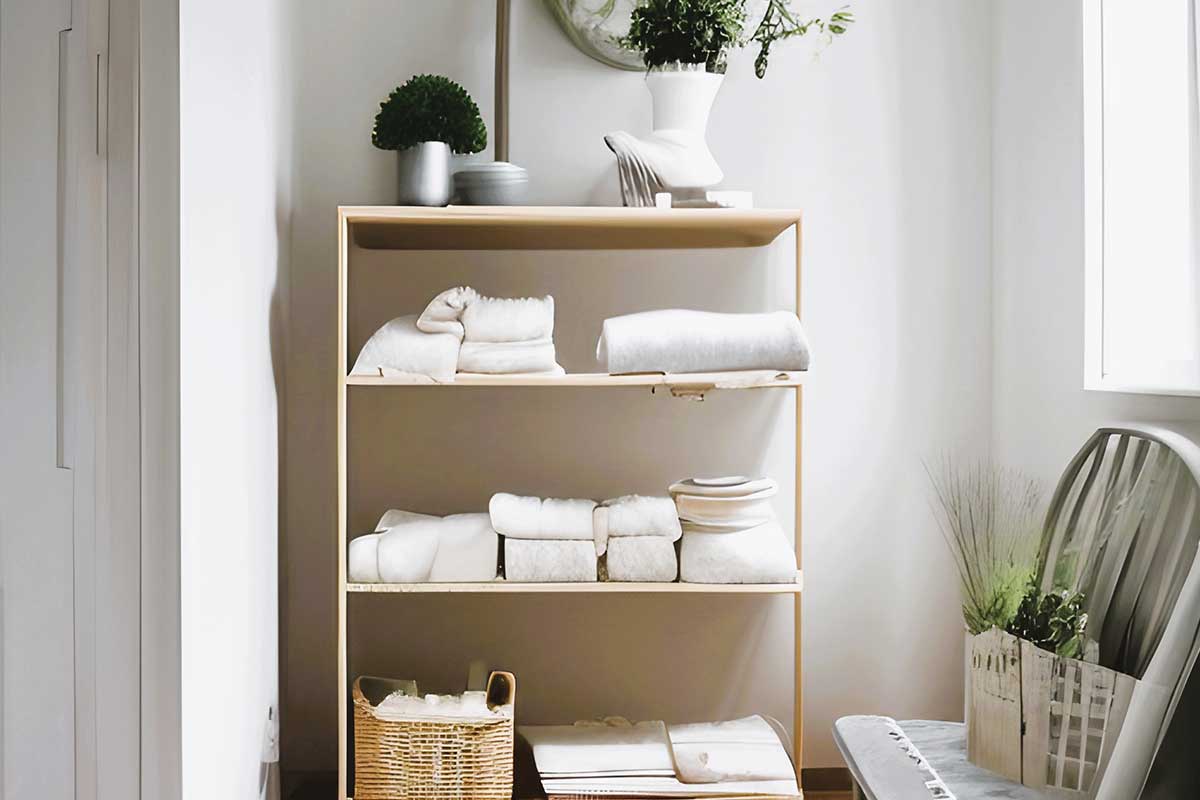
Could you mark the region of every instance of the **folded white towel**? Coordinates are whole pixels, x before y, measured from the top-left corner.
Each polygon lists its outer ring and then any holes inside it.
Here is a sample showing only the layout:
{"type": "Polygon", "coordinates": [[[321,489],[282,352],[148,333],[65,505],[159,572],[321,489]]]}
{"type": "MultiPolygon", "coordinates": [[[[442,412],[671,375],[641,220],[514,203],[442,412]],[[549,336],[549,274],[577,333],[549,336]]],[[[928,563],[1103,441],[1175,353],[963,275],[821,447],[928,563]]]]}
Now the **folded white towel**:
{"type": "Polygon", "coordinates": [[[762,525],[742,531],[723,533],[709,533],[686,531],[683,535],[680,554],[680,577],[683,582],[726,584],[749,583],[790,583],[795,580],[796,566],[795,554],[777,522],[773,520],[762,525]]]}
{"type": "Polygon", "coordinates": [[[491,527],[489,514],[483,513],[450,515],[445,518],[392,509],[380,520],[378,532],[357,537],[350,542],[348,560],[349,580],[353,582],[482,582],[494,580],[497,572],[499,537],[491,527]]]}
{"type": "Polygon", "coordinates": [[[492,525],[496,531],[507,537],[521,539],[585,540],[590,543],[594,543],[593,522],[593,509],[597,506],[594,501],[586,499],[563,499],[528,497],[499,492],[490,499],[489,506],[492,525]]]}
{"type": "Polygon", "coordinates": [[[521,726],[518,730],[530,745],[539,774],[544,777],[565,776],[601,776],[605,775],[674,777],[676,770],[670,754],[669,741],[664,723],[656,721],[620,726],[586,724],[547,726],[521,726]]]}
{"type": "Polygon", "coordinates": [[[451,288],[437,295],[427,306],[416,321],[417,328],[426,333],[440,333],[454,335],[460,343],[464,338],[464,327],[461,320],[464,309],[479,296],[475,290],[465,286],[451,288]]]}
{"type": "Polygon", "coordinates": [[[555,346],[550,338],[525,342],[463,342],[458,354],[457,369],[461,373],[504,374],[564,374],[563,368],[557,363],[555,346]]]}
{"type": "Polygon", "coordinates": [[[731,314],[678,309],[643,312],[610,318],[604,321],[597,349],[597,358],[610,374],[646,372],[680,373],[756,369],[807,370],[810,359],[807,339],[795,313],[785,311],[747,314],[731,314]]]}
{"type": "Polygon", "coordinates": [[[489,342],[494,343],[548,340],[553,336],[554,322],[554,298],[548,295],[540,298],[496,298],[477,296],[466,304],[461,316],[465,342],[489,342]]]}
{"type": "Polygon", "coordinates": [[[636,495],[627,495],[605,501],[603,505],[608,508],[607,528],[609,537],[628,537],[659,536],[668,538],[672,542],[677,540],[682,535],[674,500],[668,497],[652,497],[636,495]]]}
{"type": "Polygon", "coordinates": [[[778,734],[766,720],[758,715],[730,721],[667,726],[678,776],[682,782],[691,784],[736,781],[787,780],[795,778],[795,770],[783,746],[778,734]]]}
{"type": "Polygon", "coordinates": [[[771,499],[777,492],[771,489],[744,497],[701,497],[683,494],[676,495],[675,500],[678,516],[686,530],[731,531],[743,530],[760,525],[776,517],[771,499]]]}
{"type": "Polygon", "coordinates": [[[506,538],[504,543],[505,555],[505,573],[507,580],[517,582],[593,582],[597,580],[597,556],[594,544],[591,540],[553,541],[506,538]]]}
{"type": "Polygon", "coordinates": [[[443,333],[428,334],[417,329],[415,314],[394,318],[376,331],[361,349],[351,374],[358,375],[379,375],[384,372],[426,375],[439,380],[451,380],[458,368],[459,350],[459,338],[443,333]]]}
{"type": "Polygon", "coordinates": [[[671,539],[661,536],[629,536],[611,539],[608,544],[607,557],[608,580],[619,582],[673,582],[679,574],[675,546],[671,539]]]}

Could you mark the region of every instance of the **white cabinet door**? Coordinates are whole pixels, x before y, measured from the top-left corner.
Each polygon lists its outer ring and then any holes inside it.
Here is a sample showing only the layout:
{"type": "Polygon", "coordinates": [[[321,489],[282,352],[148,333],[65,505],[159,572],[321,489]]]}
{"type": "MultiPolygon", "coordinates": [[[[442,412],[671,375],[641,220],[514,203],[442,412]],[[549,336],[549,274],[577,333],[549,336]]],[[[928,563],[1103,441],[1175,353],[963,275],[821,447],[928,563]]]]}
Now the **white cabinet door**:
{"type": "Polygon", "coordinates": [[[66,63],[64,30],[70,27],[70,0],[0,0],[0,648],[0,797],[66,800],[75,794],[74,749],[75,738],[73,474],[64,462],[63,305],[63,196],[64,165],[60,155],[60,63],[66,63]]]}

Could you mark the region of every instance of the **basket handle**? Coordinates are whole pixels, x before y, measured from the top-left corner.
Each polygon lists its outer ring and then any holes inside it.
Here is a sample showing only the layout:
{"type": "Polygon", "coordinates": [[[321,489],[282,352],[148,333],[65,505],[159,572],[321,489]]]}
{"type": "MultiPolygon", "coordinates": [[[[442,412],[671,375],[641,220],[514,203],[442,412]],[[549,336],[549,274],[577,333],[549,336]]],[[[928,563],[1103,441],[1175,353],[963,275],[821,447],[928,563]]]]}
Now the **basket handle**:
{"type": "Polygon", "coordinates": [[[509,706],[515,704],[515,677],[511,672],[493,671],[489,676],[486,689],[487,707],[493,710],[498,707],[509,706]]]}

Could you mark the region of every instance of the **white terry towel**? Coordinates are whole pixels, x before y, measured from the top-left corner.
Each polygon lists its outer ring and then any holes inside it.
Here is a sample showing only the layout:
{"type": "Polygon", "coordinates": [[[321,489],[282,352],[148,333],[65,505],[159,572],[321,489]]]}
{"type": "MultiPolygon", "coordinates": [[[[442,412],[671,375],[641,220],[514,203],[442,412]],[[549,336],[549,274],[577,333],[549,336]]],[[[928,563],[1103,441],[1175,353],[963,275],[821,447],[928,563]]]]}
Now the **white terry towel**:
{"type": "Polygon", "coordinates": [[[737,781],[787,780],[795,778],[795,771],[777,733],[764,718],[755,716],[724,722],[673,725],[667,726],[678,776],[682,782],[692,784],[737,781]]]}
{"type": "Polygon", "coordinates": [[[503,536],[520,539],[585,540],[593,543],[593,509],[597,506],[594,501],[586,499],[563,499],[528,497],[499,492],[493,496],[488,504],[493,528],[503,536]]]}
{"type": "Polygon", "coordinates": [[[350,542],[348,561],[349,580],[353,582],[486,582],[496,579],[499,537],[491,527],[489,515],[484,513],[451,515],[443,518],[399,510],[390,510],[383,516],[375,533],[359,536],[350,542]]]}
{"type": "Polygon", "coordinates": [[[442,518],[438,529],[439,543],[429,579],[434,582],[487,582],[495,580],[497,576],[499,548],[499,537],[490,524],[490,516],[486,513],[453,514],[442,518]]]}
{"type": "Polygon", "coordinates": [[[350,582],[381,582],[378,563],[378,544],[382,534],[395,525],[408,521],[438,519],[437,517],[396,509],[386,511],[379,521],[373,533],[358,536],[350,541],[348,556],[348,578],[350,582]]]}
{"type": "Polygon", "coordinates": [[[439,380],[452,380],[458,367],[459,353],[459,338],[443,333],[426,334],[417,328],[415,315],[396,317],[376,331],[361,349],[351,373],[355,375],[377,375],[391,373],[400,373],[426,375],[439,380]]]}
{"type": "Polygon", "coordinates": [[[550,295],[540,298],[492,298],[483,296],[470,287],[455,287],[441,293],[431,301],[417,321],[417,328],[428,333],[445,333],[457,336],[460,341],[491,343],[537,341],[550,339],[553,335],[554,315],[554,301],[550,295]]]}
{"type": "Polygon", "coordinates": [[[556,351],[552,339],[545,339],[518,342],[463,342],[458,354],[457,368],[460,373],[505,374],[524,373],[561,375],[566,373],[556,360],[556,351]]]}
{"type": "Polygon", "coordinates": [[[785,311],[762,313],[721,313],[676,309],[643,312],[610,318],[604,321],[597,349],[597,358],[610,374],[649,372],[679,373],[762,369],[807,370],[811,359],[806,336],[795,313],[785,311]]]}
{"type": "Polygon", "coordinates": [[[688,531],[683,534],[680,555],[680,577],[683,582],[726,584],[749,583],[790,583],[795,581],[796,565],[795,554],[777,522],[773,520],[762,525],[742,531],[723,533],[708,533],[688,531]]]}
{"type": "Polygon", "coordinates": [[[678,566],[674,542],[663,536],[631,536],[612,539],[608,542],[607,555],[608,577],[610,581],[625,582],[674,582],[678,574],[678,566]]]}
{"type": "Polygon", "coordinates": [[[552,541],[505,538],[505,573],[507,580],[517,582],[593,582],[597,580],[597,555],[593,541],[552,541]]]}
{"type": "Polygon", "coordinates": [[[670,497],[654,497],[635,495],[627,495],[605,501],[602,505],[607,508],[607,528],[609,537],[641,537],[645,536],[666,537],[672,542],[679,539],[681,531],[675,503],[670,497]]]}

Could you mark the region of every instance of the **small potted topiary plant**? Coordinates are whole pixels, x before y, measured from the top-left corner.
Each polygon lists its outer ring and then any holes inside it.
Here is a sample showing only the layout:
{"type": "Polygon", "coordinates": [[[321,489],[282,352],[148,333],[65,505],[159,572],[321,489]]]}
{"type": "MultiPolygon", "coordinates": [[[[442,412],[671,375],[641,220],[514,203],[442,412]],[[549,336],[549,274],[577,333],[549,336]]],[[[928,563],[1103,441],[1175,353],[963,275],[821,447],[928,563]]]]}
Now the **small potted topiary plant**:
{"type": "Polygon", "coordinates": [[[481,152],[487,145],[487,132],[476,104],[463,87],[446,77],[435,75],[417,75],[392,91],[382,103],[375,119],[372,141],[376,148],[399,151],[399,203],[403,205],[444,206],[451,200],[450,152],[462,154],[481,152]]]}

